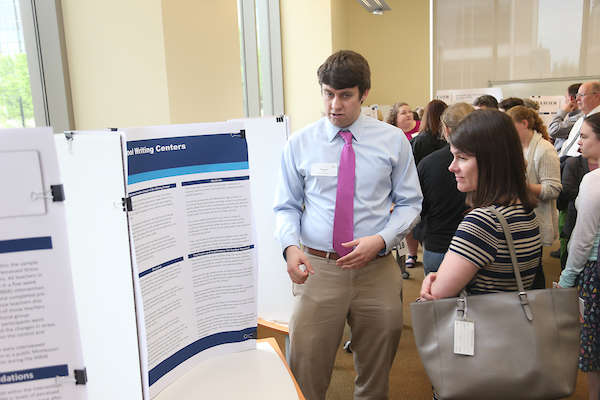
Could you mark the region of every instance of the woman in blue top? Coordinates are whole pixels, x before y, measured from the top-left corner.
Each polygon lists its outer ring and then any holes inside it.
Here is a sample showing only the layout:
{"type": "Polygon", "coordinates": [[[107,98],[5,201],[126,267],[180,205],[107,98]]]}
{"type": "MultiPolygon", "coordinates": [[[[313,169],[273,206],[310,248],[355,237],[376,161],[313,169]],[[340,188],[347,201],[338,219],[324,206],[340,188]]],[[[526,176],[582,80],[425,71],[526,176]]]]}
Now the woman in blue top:
{"type": "MultiPolygon", "coordinates": [[[[591,400],[599,399],[600,391],[600,273],[598,265],[598,245],[600,238],[600,168],[584,175],[579,188],[579,193],[575,203],[577,210],[577,216],[576,223],[569,241],[569,250],[565,268],[561,274],[559,281],[559,287],[572,287],[579,281],[580,296],[584,301],[583,325],[581,335],[580,370],[587,373],[589,396],[591,400]]],[[[600,161],[600,114],[593,114],[585,119],[581,128],[579,142],[581,156],[591,161],[600,161]]]]}

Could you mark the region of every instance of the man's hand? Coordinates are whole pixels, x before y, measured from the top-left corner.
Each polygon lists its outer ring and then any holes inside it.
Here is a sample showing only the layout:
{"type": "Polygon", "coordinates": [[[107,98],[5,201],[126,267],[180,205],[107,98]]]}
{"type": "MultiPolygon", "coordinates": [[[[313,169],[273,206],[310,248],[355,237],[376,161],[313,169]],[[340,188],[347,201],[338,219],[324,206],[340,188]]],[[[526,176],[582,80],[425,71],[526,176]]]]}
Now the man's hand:
{"type": "Polygon", "coordinates": [[[569,113],[575,109],[577,108],[577,104],[575,101],[571,101],[567,103],[566,102],[564,106],[563,104],[562,110],[568,113],[569,113]]]}
{"type": "Polygon", "coordinates": [[[432,295],[431,294],[431,289],[432,283],[436,278],[437,277],[436,273],[431,272],[424,279],[422,283],[422,287],[420,293],[421,298],[428,300],[435,300],[438,298],[432,295]]]}
{"type": "Polygon", "coordinates": [[[375,258],[375,257],[381,250],[385,248],[385,240],[379,235],[363,237],[341,245],[348,248],[355,247],[354,250],[345,256],[340,258],[336,262],[336,264],[344,269],[357,269],[362,267],[375,258]]]}
{"type": "Polygon", "coordinates": [[[305,282],[310,274],[314,274],[314,271],[308,259],[308,258],[300,248],[296,246],[290,246],[286,248],[287,271],[291,279],[294,283],[301,284],[305,282]],[[300,270],[300,265],[305,265],[305,271],[300,270]]]}

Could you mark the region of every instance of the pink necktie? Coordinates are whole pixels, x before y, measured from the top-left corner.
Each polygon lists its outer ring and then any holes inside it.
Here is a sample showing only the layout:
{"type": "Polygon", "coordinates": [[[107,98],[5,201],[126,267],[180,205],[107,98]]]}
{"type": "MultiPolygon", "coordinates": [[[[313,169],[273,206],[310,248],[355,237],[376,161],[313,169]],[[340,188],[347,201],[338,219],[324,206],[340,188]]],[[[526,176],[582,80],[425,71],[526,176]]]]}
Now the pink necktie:
{"type": "Polygon", "coordinates": [[[352,248],[343,247],[341,243],[349,242],[353,240],[353,206],[355,183],[355,155],[352,146],[352,134],[348,131],[340,131],[339,133],[346,143],[343,148],[340,159],[338,174],[338,179],[333,230],[333,248],[340,256],[344,256],[352,251],[352,248]]]}

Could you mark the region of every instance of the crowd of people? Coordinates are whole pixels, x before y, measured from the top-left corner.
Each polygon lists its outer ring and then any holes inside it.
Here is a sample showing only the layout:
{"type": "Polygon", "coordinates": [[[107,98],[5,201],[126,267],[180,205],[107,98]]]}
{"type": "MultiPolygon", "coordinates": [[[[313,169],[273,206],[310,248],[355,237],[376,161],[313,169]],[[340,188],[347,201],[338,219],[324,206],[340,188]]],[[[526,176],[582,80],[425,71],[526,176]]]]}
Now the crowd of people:
{"type": "Polygon", "coordinates": [[[580,370],[587,372],[590,400],[598,400],[600,389],[600,275],[597,264],[600,229],[600,170],[596,170],[600,155],[600,112],[600,82],[588,82],[567,88],[565,105],[547,128],[538,114],[536,102],[511,97],[500,101],[486,94],[475,100],[473,105],[433,100],[424,107],[422,117],[404,101],[393,104],[386,122],[362,115],[361,106],[371,89],[369,63],[358,53],[341,50],[329,57],[317,71],[326,116],[292,135],[283,152],[274,208],[277,223],[275,235],[280,244],[293,285],[294,307],[290,323],[290,367],[307,399],[325,399],[345,323],[350,326],[356,375],[355,399],[388,399],[389,374],[402,331],[402,275],[390,253],[406,236],[408,247],[406,267],[415,268],[419,243],[423,245],[424,278],[420,296],[424,301],[455,296],[463,289],[472,294],[517,290],[512,265],[500,223],[490,208],[494,208],[507,219],[512,235],[518,239],[517,260],[526,290],[547,287],[541,260],[543,246],[551,246],[560,235],[564,269],[557,284],[558,288],[578,286],[585,303],[581,345],[580,370]]]}
{"type": "MultiPolygon", "coordinates": [[[[441,251],[432,256],[428,248],[438,245],[434,240],[441,236],[438,223],[428,229],[423,245],[425,279],[420,293],[424,300],[456,296],[464,287],[471,294],[517,290],[501,228],[488,207],[494,207],[506,217],[512,233],[519,237],[517,257],[525,288],[540,289],[547,287],[541,262],[542,246],[551,246],[560,235],[562,247],[554,254],[562,258],[562,270],[557,287],[578,287],[584,306],[581,340],[580,370],[587,373],[590,400],[597,400],[600,395],[600,274],[597,263],[600,234],[600,188],[597,171],[585,179],[586,173],[596,170],[600,151],[600,114],[596,114],[600,105],[600,82],[570,85],[565,96],[565,104],[553,119],[548,130],[537,111],[540,105],[530,100],[511,97],[499,102],[489,94],[476,99],[474,105],[479,110],[464,116],[457,129],[447,130],[447,139],[454,158],[448,157],[446,149],[416,161],[424,197],[422,216],[426,216],[432,202],[451,214],[442,219],[455,231],[446,236],[441,251]],[[443,167],[447,167],[457,180],[454,188],[444,184],[447,178],[441,175],[443,167]],[[456,196],[458,206],[460,199],[457,193],[466,194],[467,213],[458,207],[452,207],[452,199],[456,196]],[[435,176],[429,169],[434,157],[445,160],[435,176]],[[569,156],[563,146],[567,142],[578,147],[578,152],[569,156]],[[495,239],[482,241],[483,237],[495,239]]],[[[458,107],[460,103],[447,109],[458,107]]]]}

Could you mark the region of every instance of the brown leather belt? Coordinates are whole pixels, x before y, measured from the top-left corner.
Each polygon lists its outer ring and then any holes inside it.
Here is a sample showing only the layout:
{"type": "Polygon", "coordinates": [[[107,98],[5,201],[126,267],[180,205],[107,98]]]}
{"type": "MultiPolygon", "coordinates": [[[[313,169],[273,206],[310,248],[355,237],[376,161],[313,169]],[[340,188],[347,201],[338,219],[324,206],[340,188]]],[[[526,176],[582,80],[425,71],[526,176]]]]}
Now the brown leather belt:
{"type": "Polygon", "coordinates": [[[341,258],[340,255],[334,252],[327,252],[319,250],[314,249],[306,246],[304,246],[304,250],[309,254],[316,256],[333,260],[337,260],[337,259],[341,258]]]}
{"type": "MultiPolygon", "coordinates": [[[[319,250],[314,249],[306,246],[304,246],[304,250],[309,254],[316,256],[333,260],[337,260],[338,259],[342,257],[338,254],[334,252],[327,252],[319,250]]],[[[375,258],[377,258],[386,257],[378,254],[375,258]]]]}

